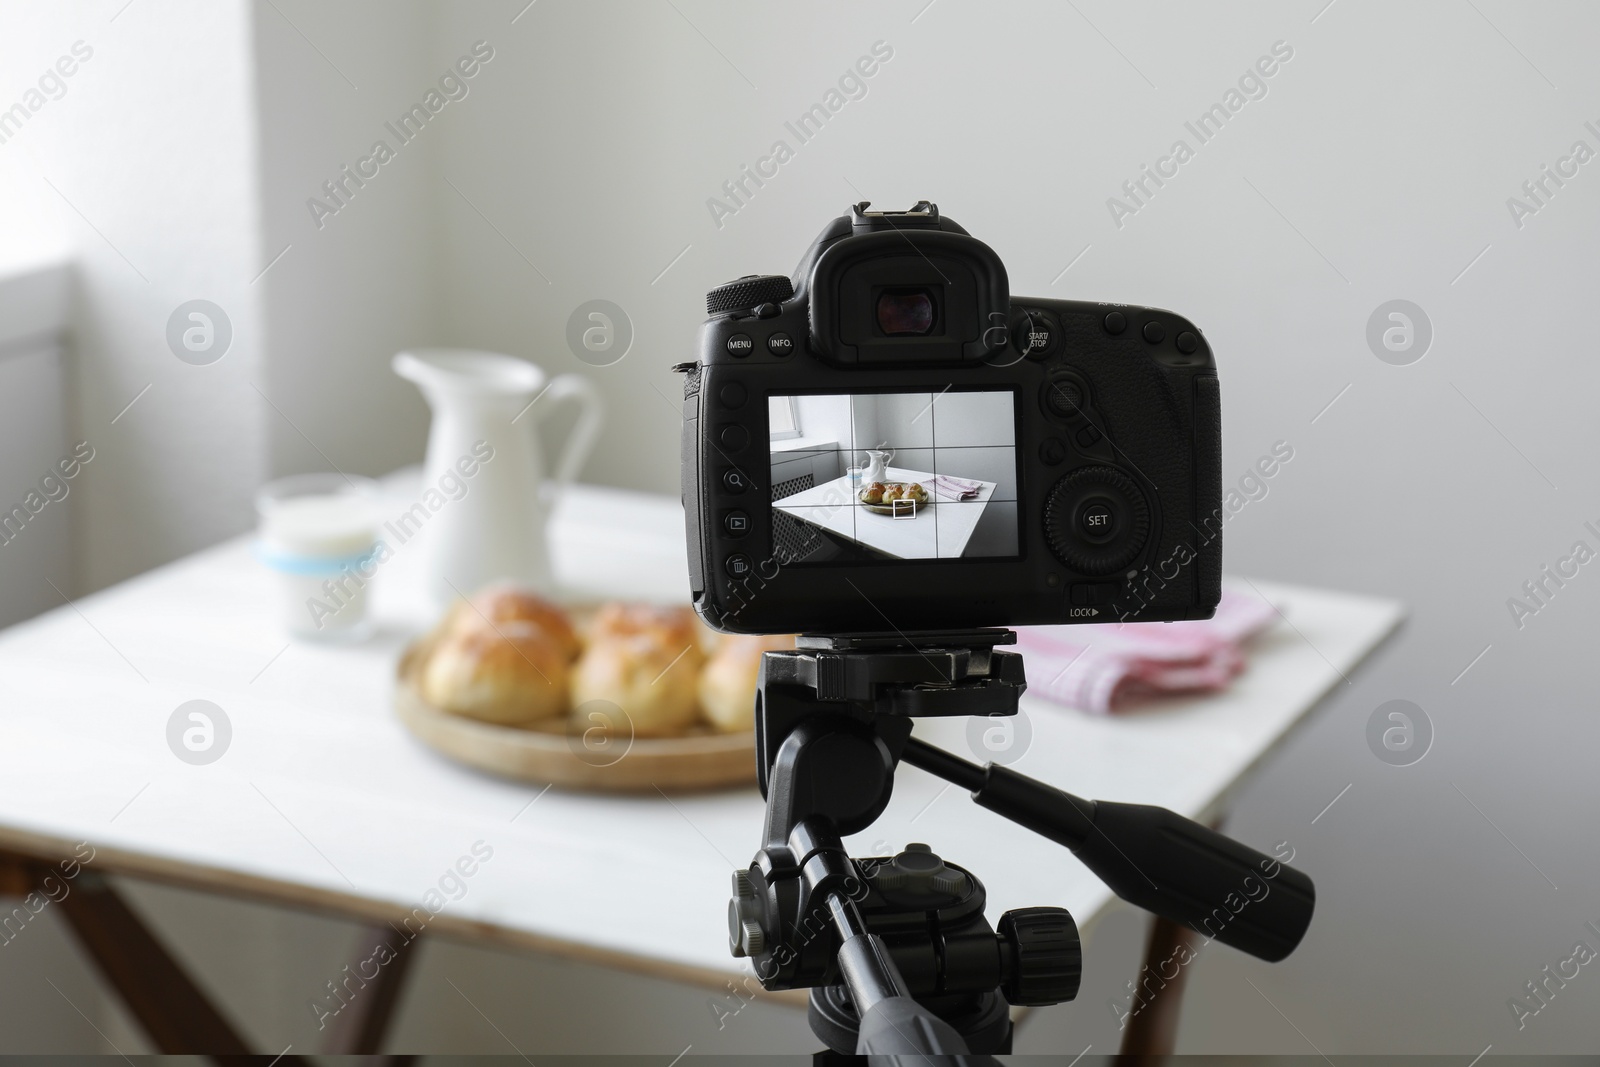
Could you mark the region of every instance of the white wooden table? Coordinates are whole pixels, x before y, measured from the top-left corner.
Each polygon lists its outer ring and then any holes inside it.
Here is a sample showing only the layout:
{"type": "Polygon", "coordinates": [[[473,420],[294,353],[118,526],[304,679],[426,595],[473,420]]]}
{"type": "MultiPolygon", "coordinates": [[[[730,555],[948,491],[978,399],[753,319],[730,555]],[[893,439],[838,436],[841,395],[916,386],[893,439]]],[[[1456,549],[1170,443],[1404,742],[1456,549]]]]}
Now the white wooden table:
{"type": "Polygon", "coordinates": [[[922,484],[929,492],[929,504],[918,511],[901,514],[883,514],[856,504],[856,489],[846,475],[773,502],[774,508],[881,553],[899,559],[954,558],[961,557],[997,487],[993,482],[973,480],[980,487],[975,497],[957,501],[940,499],[932,485],[934,473],[891,467],[887,469],[885,481],[922,484]]]}
{"type": "MultiPolygon", "coordinates": [[[[758,844],[763,802],[754,789],[693,796],[609,796],[546,792],[456,766],[411,739],[389,709],[394,663],[405,643],[434,620],[419,590],[416,553],[404,546],[375,579],[376,637],[351,647],[290,642],[273,623],[271,580],[240,539],[191,556],[0,633],[0,732],[8,756],[0,783],[0,849],[42,858],[67,856],[81,840],[98,850],[90,870],[134,875],[386,921],[415,907],[478,842],[494,851],[428,924],[427,931],[564,953],[651,973],[720,984],[741,967],[727,952],[725,912],[730,870],[746,863],[758,844]],[[167,746],[167,721],[178,705],[195,698],[214,701],[230,719],[233,740],[222,759],[203,767],[181,762],[167,746]]],[[[1016,767],[1083,796],[1160,804],[1202,822],[1216,816],[1245,776],[1325,694],[1390,632],[1403,612],[1391,601],[1257,581],[1295,625],[1279,625],[1258,641],[1249,669],[1225,695],[1174,700],[1135,714],[1097,718],[1024,697],[1034,740],[1016,767]]],[[[983,875],[992,916],[1025,905],[1065,905],[1086,928],[1111,905],[1112,895],[1065,851],[980,809],[930,776],[907,766],[884,817],[849,844],[861,855],[919,840],[983,875]]],[[[563,503],[551,530],[557,572],[579,593],[681,599],[687,588],[681,512],[676,499],[576,486],[563,503]]],[[[919,721],[917,735],[966,755],[965,721],[919,721]]]]}

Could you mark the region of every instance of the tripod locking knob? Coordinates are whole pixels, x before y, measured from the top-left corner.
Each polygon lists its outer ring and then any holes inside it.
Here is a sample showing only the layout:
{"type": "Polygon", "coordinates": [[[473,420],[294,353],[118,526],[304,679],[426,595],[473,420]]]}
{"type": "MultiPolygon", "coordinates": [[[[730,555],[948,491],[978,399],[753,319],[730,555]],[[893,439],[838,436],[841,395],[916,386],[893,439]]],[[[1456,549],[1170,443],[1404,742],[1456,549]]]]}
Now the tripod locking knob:
{"type": "Polygon", "coordinates": [[[762,904],[760,895],[748,871],[740,870],[733,873],[733,896],[729,903],[728,917],[731,954],[737,958],[760,956],[766,950],[765,933],[760,921],[762,914],[762,904]]]}
{"type": "Polygon", "coordinates": [[[1081,945],[1075,921],[1065,909],[1047,907],[1008,910],[1002,917],[998,927],[1005,977],[1001,988],[1011,1005],[1050,1005],[1072,1000],[1078,992],[1082,965],[1081,945]]]}
{"type": "Polygon", "coordinates": [[[869,877],[873,887],[893,903],[905,906],[938,907],[957,902],[965,898],[970,889],[970,880],[964,872],[949,866],[924,843],[909,843],[903,852],[874,869],[869,877]]]}

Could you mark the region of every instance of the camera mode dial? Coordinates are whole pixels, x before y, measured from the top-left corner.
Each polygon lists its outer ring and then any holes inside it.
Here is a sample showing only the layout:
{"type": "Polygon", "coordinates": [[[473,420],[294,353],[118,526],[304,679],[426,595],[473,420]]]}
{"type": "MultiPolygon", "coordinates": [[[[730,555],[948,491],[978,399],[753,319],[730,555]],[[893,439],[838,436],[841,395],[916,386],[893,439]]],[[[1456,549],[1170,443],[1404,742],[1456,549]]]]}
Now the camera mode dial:
{"type": "Polygon", "coordinates": [[[707,312],[714,315],[754,308],[766,304],[780,304],[793,296],[793,287],[789,278],[781,275],[747,275],[717,287],[707,294],[707,312]]]}
{"type": "Polygon", "coordinates": [[[1143,548],[1150,530],[1150,509],[1138,485],[1125,473],[1108,465],[1079,467],[1061,478],[1049,492],[1044,519],[1045,534],[1052,551],[1065,564],[1082,574],[1096,576],[1110,575],[1131,563],[1143,548]]]}

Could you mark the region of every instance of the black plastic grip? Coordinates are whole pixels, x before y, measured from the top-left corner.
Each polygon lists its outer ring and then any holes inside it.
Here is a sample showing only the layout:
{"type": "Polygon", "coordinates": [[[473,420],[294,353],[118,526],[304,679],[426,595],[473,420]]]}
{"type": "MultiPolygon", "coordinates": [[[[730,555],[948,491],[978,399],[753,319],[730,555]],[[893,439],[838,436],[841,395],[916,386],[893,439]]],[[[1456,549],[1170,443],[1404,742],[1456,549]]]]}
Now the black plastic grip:
{"type": "Polygon", "coordinates": [[[1308,928],[1316,901],[1311,878],[1284,863],[1166,809],[1154,806],[1085,800],[1026,777],[1003,766],[988,765],[983,785],[972,794],[977,803],[1067,847],[1122,899],[1259,958],[1276,963],[1294,950],[1308,928]]]}
{"type": "Polygon", "coordinates": [[[1198,604],[1213,609],[1220,602],[1222,565],[1222,523],[1225,516],[1221,480],[1222,453],[1219,381],[1215,375],[1204,375],[1194,380],[1193,453],[1196,512],[1193,522],[1199,536],[1195,574],[1197,583],[1196,598],[1198,604]]]}

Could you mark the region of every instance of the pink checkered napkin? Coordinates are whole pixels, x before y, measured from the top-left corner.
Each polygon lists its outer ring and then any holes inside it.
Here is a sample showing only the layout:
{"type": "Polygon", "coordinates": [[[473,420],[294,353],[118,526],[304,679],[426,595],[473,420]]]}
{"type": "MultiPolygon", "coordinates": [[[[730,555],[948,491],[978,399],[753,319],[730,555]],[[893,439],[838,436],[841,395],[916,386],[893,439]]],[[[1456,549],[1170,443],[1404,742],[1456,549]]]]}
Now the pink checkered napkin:
{"type": "Polygon", "coordinates": [[[1120,710],[1144,697],[1160,694],[1221,691],[1246,667],[1245,642],[1270,624],[1277,610],[1254,593],[1225,589],[1213,619],[1167,623],[1120,623],[1019,627],[1016,649],[1025,655],[1029,693],[1097,715],[1120,710]]]}
{"type": "Polygon", "coordinates": [[[969,499],[978,495],[981,489],[981,483],[959,479],[944,475],[937,475],[928,482],[933,486],[936,494],[946,499],[953,500],[969,499]]]}

